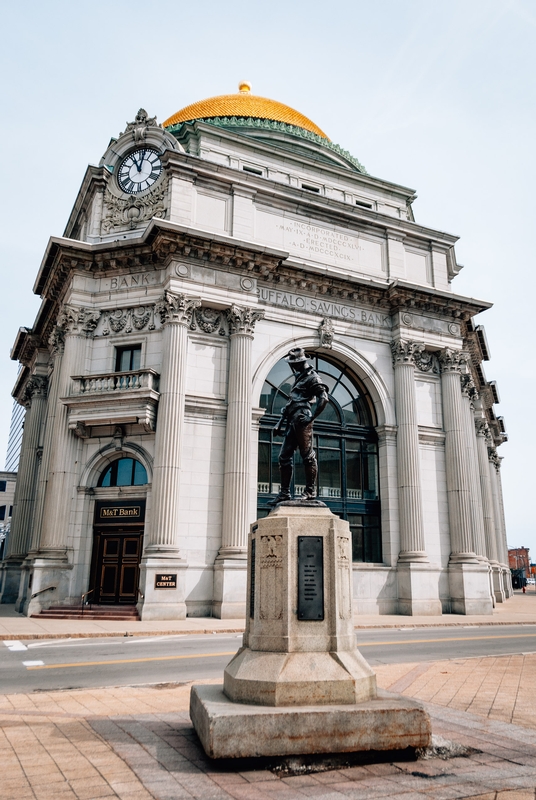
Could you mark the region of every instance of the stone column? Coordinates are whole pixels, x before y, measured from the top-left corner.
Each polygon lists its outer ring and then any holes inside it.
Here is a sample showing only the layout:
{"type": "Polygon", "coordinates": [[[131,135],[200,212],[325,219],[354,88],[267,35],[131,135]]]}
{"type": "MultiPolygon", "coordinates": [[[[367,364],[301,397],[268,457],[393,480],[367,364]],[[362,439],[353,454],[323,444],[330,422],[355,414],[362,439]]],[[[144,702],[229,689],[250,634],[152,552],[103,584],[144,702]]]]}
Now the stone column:
{"type": "Polygon", "coordinates": [[[53,604],[60,604],[69,596],[70,574],[71,567],[68,563],[67,552],[70,514],[74,488],[78,478],[77,439],[68,427],[68,409],[61,400],[70,393],[71,377],[83,371],[87,337],[92,337],[101,314],[100,310],[64,305],[60,310],[56,326],[51,335],[50,342],[54,357],[54,368],[49,388],[48,411],[35,519],[41,526],[36,532],[32,545],[37,551],[33,564],[32,595],[49,586],[55,586],[54,594],[43,592],[26,604],[26,612],[30,615],[53,604]]]}
{"type": "Polygon", "coordinates": [[[415,358],[424,350],[424,346],[410,341],[397,340],[391,344],[394,368],[396,413],[398,430],[397,437],[397,457],[400,533],[400,549],[398,565],[399,614],[442,614],[438,591],[438,575],[431,572],[425,549],[420,469],[419,438],[415,384],[415,358]]]}
{"type": "Polygon", "coordinates": [[[471,466],[468,455],[466,418],[461,389],[461,374],[466,362],[466,356],[462,352],[446,349],[439,354],[440,361],[445,437],[446,474],[451,550],[449,566],[449,581],[451,597],[451,608],[453,613],[470,614],[492,613],[493,606],[489,592],[488,569],[479,562],[475,552],[471,487],[471,466]]]}
{"type": "Polygon", "coordinates": [[[185,575],[186,563],[180,554],[180,517],[179,496],[182,438],[183,434],[188,331],[194,309],[201,305],[201,300],[166,291],[164,296],[155,309],[160,316],[163,326],[162,350],[163,354],[160,381],[160,394],[157,421],[152,489],[152,515],[141,566],[140,584],[143,596],[139,608],[142,619],[178,619],[186,617],[185,592],[185,575]],[[155,576],[158,572],[175,574],[177,589],[155,589],[155,576]]]}
{"type": "Polygon", "coordinates": [[[495,472],[496,482],[498,523],[497,527],[498,535],[498,552],[503,574],[503,581],[508,597],[513,593],[511,586],[511,573],[509,567],[508,547],[507,540],[505,519],[504,504],[500,469],[502,460],[494,448],[491,456],[495,472]]]}
{"type": "Polygon", "coordinates": [[[498,559],[498,553],[496,539],[492,491],[491,485],[487,444],[487,440],[490,434],[486,420],[478,417],[475,421],[480,488],[481,490],[486,552],[492,571],[492,585],[496,603],[505,601],[505,597],[502,572],[498,559]]]}
{"type": "Polygon", "coordinates": [[[462,392],[465,415],[467,456],[469,469],[473,538],[474,551],[481,560],[487,561],[482,502],[479,475],[478,459],[476,451],[476,438],[474,418],[474,402],[479,398],[471,375],[467,374],[462,377],[462,392]]]}
{"type": "Polygon", "coordinates": [[[0,597],[0,603],[13,603],[18,599],[22,563],[30,548],[37,479],[39,463],[38,452],[41,427],[46,409],[47,379],[42,376],[34,375],[27,381],[23,398],[26,411],[13,508],[10,534],[6,559],[0,565],[3,569],[0,597]]]}
{"type": "Polygon", "coordinates": [[[251,474],[250,453],[252,430],[252,412],[251,397],[252,377],[251,354],[255,323],[264,316],[264,311],[233,305],[227,312],[230,334],[228,391],[223,498],[222,543],[214,568],[214,600],[213,613],[220,618],[236,618],[244,616],[246,599],[247,539],[250,521],[249,502],[251,474]]]}

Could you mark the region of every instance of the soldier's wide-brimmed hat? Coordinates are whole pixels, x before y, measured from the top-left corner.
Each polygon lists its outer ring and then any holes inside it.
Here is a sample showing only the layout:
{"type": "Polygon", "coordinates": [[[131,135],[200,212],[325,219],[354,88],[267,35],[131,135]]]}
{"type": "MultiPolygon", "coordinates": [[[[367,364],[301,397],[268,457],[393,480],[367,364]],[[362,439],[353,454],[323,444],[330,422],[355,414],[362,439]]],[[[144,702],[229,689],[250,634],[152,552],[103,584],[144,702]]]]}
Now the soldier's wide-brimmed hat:
{"type": "Polygon", "coordinates": [[[308,360],[308,357],[305,353],[303,348],[296,347],[290,350],[288,354],[285,358],[289,364],[293,364],[303,362],[308,360]]]}

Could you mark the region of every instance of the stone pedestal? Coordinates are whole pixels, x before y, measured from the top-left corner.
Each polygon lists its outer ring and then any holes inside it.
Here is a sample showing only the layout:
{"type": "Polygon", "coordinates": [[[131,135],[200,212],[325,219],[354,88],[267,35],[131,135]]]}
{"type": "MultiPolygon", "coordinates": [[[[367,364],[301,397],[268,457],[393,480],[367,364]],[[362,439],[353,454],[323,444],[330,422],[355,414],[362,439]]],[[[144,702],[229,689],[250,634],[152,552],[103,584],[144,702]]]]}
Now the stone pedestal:
{"type": "Polygon", "coordinates": [[[210,758],[226,758],[280,756],[395,750],[428,746],[431,736],[429,717],[418,703],[402,696],[380,691],[373,699],[354,705],[343,704],[339,705],[288,707],[258,706],[231,702],[223,692],[220,685],[193,686],[190,701],[190,715],[205,751],[210,758]]]}
{"type": "Polygon", "coordinates": [[[225,619],[242,619],[246,613],[247,557],[247,552],[238,552],[230,555],[220,554],[217,558],[214,565],[214,591],[213,614],[216,618],[225,619]]]}
{"type": "Polygon", "coordinates": [[[491,614],[493,609],[489,586],[489,570],[488,565],[481,562],[476,557],[471,561],[464,553],[463,560],[458,561],[451,555],[448,569],[451,600],[451,612],[460,614],[471,615],[491,614]]]}
{"type": "Polygon", "coordinates": [[[431,734],[428,715],[416,704],[386,693],[378,696],[375,674],[356,647],[352,610],[351,573],[351,537],[348,523],[333,515],[322,503],[292,501],[280,504],[269,516],[254,523],[249,537],[246,624],[243,645],[224,670],[224,686],[201,686],[192,688],[190,712],[193,724],[208,755],[214,758],[364,751],[428,746],[431,734]]]}
{"type": "Polygon", "coordinates": [[[433,568],[428,562],[406,561],[399,557],[397,568],[398,596],[398,613],[406,615],[440,616],[442,612],[441,602],[438,596],[439,570],[433,568]]]}
{"type": "Polygon", "coordinates": [[[178,553],[164,552],[160,554],[152,552],[143,559],[140,568],[140,590],[142,595],[138,603],[138,611],[142,620],[173,620],[186,618],[185,585],[185,578],[187,566],[185,559],[180,558],[178,553]]]}

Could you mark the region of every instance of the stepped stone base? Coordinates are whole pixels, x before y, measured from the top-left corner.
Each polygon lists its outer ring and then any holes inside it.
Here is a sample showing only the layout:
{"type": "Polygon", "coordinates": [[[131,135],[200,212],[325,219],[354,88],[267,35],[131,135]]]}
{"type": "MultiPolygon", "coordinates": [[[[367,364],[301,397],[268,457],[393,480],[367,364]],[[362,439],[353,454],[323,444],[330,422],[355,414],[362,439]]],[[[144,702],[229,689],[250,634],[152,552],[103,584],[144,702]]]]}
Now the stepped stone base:
{"type": "Polygon", "coordinates": [[[289,706],[263,706],[232,702],[224,695],[222,685],[199,685],[192,687],[190,698],[190,717],[207,755],[212,758],[231,758],[396,750],[429,746],[431,739],[431,724],[427,713],[416,703],[404,697],[379,690],[376,698],[355,705],[289,706]]]}

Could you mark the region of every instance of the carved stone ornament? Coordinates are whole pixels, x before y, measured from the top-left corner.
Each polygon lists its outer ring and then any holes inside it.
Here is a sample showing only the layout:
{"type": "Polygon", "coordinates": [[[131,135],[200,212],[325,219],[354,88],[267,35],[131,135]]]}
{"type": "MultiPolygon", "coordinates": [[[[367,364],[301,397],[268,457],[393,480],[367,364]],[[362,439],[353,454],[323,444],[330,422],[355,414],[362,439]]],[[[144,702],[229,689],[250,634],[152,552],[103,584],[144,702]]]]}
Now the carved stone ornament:
{"type": "Polygon", "coordinates": [[[462,374],[461,373],[467,362],[467,356],[464,352],[457,350],[453,350],[449,348],[446,348],[440,352],[438,358],[440,366],[441,372],[447,373],[453,372],[462,374]]]}
{"type": "Polygon", "coordinates": [[[65,338],[65,334],[63,329],[59,327],[54,327],[49,337],[48,342],[52,357],[55,358],[55,357],[63,354],[64,350],[65,338]]]}
{"type": "Polygon", "coordinates": [[[23,397],[23,403],[28,409],[31,405],[32,399],[37,396],[37,397],[46,398],[48,386],[48,379],[44,376],[32,375],[25,386],[23,397]]]}
{"type": "Polygon", "coordinates": [[[83,422],[79,421],[76,424],[75,428],[73,428],[73,432],[78,438],[85,439],[89,438],[90,433],[88,428],[83,422]]]}
{"type": "Polygon", "coordinates": [[[154,309],[156,314],[159,314],[162,324],[170,322],[176,322],[187,326],[191,325],[194,310],[201,305],[201,299],[197,298],[189,298],[182,294],[175,294],[166,290],[163,298],[156,304],[154,309]]]}
{"type": "Polygon", "coordinates": [[[245,308],[233,305],[226,312],[229,324],[230,334],[238,334],[253,335],[255,324],[258,320],[264,318],[265,313],[263,309],[259,310],[250,308],[245,308]]]}
{"type": "Polygon", "coordinates": [[[491,440],[491,434],[488,423],[485,419],[477,418],[475,421],[475,426],[477,438],[479,435],[487,440],[491,440]]]}
{"type": "Polygon", "coordinates": [[[462,375],[461,383],[462,387],[462,394],[470,399],[472,402],[478,400],[479,394],[477,390],[471,374],[462,375]]]}
{"type": "Polygon", "coordinates": [[[133,140],[137,144],[143,143],[147,137],[148,129],[152,127],[160,128],[163,127],[156,122],[156,117],[149,117],[145,109],[140,108],[137,113],[134,122],[128,122],[124,134],[131,132],[133,140]]]}
{"type": "Polygon", "coordinates": [[[426,372],[439,374],[439,366],[437,357],[435,354],[425,350],[418,349],[415,353],[414,358],[416,367],[422,372],[426,372]]]}
{"type": "Polygon", "coordinates": [[[393,361],[393,365],[402,364],[407,364],[416,365],[416,358],[421,354],[424,349],[424,345],[412,341],[400,339],[390,343],[393,361]]]}
{"type": "Polygon", "coordinates": [[[195,308],[192,318],[190,329],[195,330],[199,329],[205,333],[212,334],[217,332],[222,336],[226,335],[225,320],[225,312],[211,308],[205,307],[195,308]]]}
{"type": "Polygon", "coordinates": [[[320,342],[321,346],[330,349],[333,347],[334,333],[334,329],[332,319],[326,316],[322,321],[319,327],[320,342]]]}
{"type": "Polygon", "coordinates": [[[92,336],[96,328],[102,312],[100,309],[92,309],[81,307],[72,306],[67,304],[62,306],[58,315],[57,327],[63,330],[63,331],[87,336],[88,338],[92,336]]]}
{"type": "Polygon", "coordinates": [[[158,190],[142,196],[133,195],[126,198],[117,197],[107,186],[104,195],[104,206],[106,212],[101,224],[101,231],[104,235],[114,228],[120,228],[135,229],[139,224],[154,218],[165,218],[166,214],[167,181],[159,185],[158,190]]]}
{"type": "Polygon", "coordinates": [[[495,448],[490,448],[488,452],[489,461],[493,464],[497,472],[500,470],[501,463],[501,459],[497,452],[495,448]]]}
{"type": "Polygon", "coordinates": [[[125,309],[115,309],[103,312],[103,321],[102,336],[108,336],[110,332],[117,333],[130,333],[133,331],[140,331],[146,329],[151,330],[155,329],[154,315],[155,311],[154,305],[127,308],[125,309]]]}

